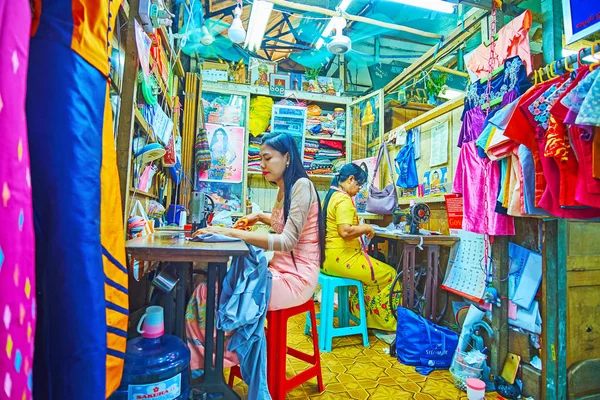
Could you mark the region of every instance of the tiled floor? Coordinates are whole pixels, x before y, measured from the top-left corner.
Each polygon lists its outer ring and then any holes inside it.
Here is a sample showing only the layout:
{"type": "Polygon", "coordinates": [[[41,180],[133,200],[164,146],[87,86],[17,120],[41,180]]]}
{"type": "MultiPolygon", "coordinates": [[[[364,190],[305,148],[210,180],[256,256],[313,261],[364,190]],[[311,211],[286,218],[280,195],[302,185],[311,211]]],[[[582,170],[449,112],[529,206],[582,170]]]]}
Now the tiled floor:
{"type": "MultiPolygon", "coordinates": [[[[316,378],[289,392],[287,399],[356,399],[389,400],[412,399],[422,400],[467,399],[466,394],[455,388],[449,371],[438,370],[425,377],[414,371],[413,367],[404,366],[382,351],[387,345],[371,334],[369,335],[370,347],[363,347],[361,337],[357,335],[334,339],[333,351],[329,353],[321,353],[322,370],[325,387],[324,393],[318,393],[316,378]]],[[[291,320],[288,329],[288,346],[295,348],[308,353],[312,353],[312,337],[304,335],[304,316],[297,316],[291,320]]],[[[288,355],[287,369],[288,377],[303,370],[309,365],[288,355]]],[[[235,390],[245,399],[247,390],[245,383],[236,380],[235,390]]],[[[498,395],[488,394],[486,399],[496,399],[498,395]]]]}

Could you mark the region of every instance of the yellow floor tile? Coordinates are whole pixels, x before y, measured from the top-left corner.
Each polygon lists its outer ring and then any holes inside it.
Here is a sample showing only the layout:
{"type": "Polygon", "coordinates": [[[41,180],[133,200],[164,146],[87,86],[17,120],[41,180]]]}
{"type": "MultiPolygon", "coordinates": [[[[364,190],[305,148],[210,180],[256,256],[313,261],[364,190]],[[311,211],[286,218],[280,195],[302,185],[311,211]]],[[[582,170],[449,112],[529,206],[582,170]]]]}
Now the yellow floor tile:
{"type": "MultiPolygon", "coordinates": [[[[454,387],[450,373],[446,370],[436,370],[426,377],[416,372],[413,367],[403,365],[382,350],[389,346],[370,334],[368,347],[363,346],[362,337],[358,335],[347,337],[334,338],[331,352],[321,354],[322,371],[325,391],[319,394],[316,379],[311,380],[288,393],[287,400],[338,400],[342,399],[373,400],[459,400],[466,399],[466,393],[462,392],[454,387]]],[[[308,353],[312,353],[312,337],[304,335],[304,314],[291,319],[288,323],[288,345],[308,353]]],[[[286,372],[288,378],[307,368],[308,364],[288,356],[286,372]]],[[[234,390],[246,400],[247,388],[243,382],[237,381],[234,390]]],[[[485,399],[497,399],[496,394],[488,393],[485,399]]]]}

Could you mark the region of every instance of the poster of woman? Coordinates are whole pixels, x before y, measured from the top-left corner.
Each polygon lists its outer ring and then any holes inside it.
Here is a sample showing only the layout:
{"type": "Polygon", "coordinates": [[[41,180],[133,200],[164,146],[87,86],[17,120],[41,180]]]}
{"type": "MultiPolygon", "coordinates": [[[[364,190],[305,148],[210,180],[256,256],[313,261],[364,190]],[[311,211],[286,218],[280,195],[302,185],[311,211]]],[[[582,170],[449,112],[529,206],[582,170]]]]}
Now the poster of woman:
{"type": "Polygon", "coordinates": [[[206,171],[200,171],[198,178],[204,181],[213,181],[242,182],[244,142],[245,131],[243,127],[238,127],[226,126],[215,124],[206,124],[207,135],[211,157],[210,168],[206,171]]]}

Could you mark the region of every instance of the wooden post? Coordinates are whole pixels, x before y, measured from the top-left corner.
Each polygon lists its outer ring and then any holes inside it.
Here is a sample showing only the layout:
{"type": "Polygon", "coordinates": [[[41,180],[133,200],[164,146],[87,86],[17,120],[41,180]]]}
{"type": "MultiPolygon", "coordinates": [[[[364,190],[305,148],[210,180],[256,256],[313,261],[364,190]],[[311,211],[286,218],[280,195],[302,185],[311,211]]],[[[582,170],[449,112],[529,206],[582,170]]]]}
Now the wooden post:
{"type": "Polygon", "coordinates": [[[563,18],[561,0],[541,0],[542,28],[543,26],[542,35],[543,49],[544,63],[548,64],[562,57],[563,18]]]}
{"type": "Polygon", "coordinates": [[[557,394],[558,370],[557,355],[557,314],[558,304],[557,300],[558,284],[557,264],[558,257],[557,253],[558,245],[558,220],[551,220],[543,223],[543,250],[542,254],[543,260],[542,299],[543,298],[541,311],[545,318],[542,325],[542,343],[544,347],[542,349],[542,380],[545,384],[542,389],[542,398],[549,400],[554,400],[558,399],[557,394]]]}
{"type": "MultiPolygon", "coordinates": [[[[139,61],[136,44],[135,33],[135,19],[138,15],[139,4],[139,0],[130,0],[130,10],[129,19],[127,23],[127,35],[125,45],[125,59],[123,73],[123,79],[121,95],[121,101],[117,139],[117,162],[119,175],[124,221],[127,221],[128,215],[128,207],[129,189],[131,185],[131,156],[134,127],[136,101],[137,77],[139,61]]],[[[128,226],[125,222],[124,227],[128,226]]]]}
{"type": "Polygon", "coordinates": [[[494,345],[491,350],[491,357],[490,364],[491,372],[495,375],[499,375],[502,371],[508,351],[508,282],[507,278],[509,269],[508,264],[509,260],[508,255],[508,238],[505,236],[498,236],[493,238],[492,251],[492,258],[496,266],[493,270],[493,280],[492,285],[496,289],[501,300],[501,307],[493,306],[492,313],[492,326],[494,337],[494,345]]]}

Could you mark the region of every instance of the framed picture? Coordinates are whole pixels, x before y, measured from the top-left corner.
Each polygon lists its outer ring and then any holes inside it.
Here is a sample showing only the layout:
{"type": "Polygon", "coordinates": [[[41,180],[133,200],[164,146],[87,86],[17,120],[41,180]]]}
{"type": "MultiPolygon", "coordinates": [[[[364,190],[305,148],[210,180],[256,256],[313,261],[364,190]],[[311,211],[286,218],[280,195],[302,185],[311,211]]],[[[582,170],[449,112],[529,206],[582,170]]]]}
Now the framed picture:
{"type": "Polygon", "coordinates": [[[270,82],[269,79],[269,75],[277,73],[277,64],[273,62],[259,59],[257,58],[250,58],[249,63],[248,71],[249,81],[250,85],[268,87],[270,82]]]}
{"type": "Polygon", "coordinates": [[[286,74],[281,74],[274,73],[270,74],[270,85],[273,86],[282,86],[287,90],[291,89],[290,88],[290,81],[291,83],[290,75],[286,74]]]}

